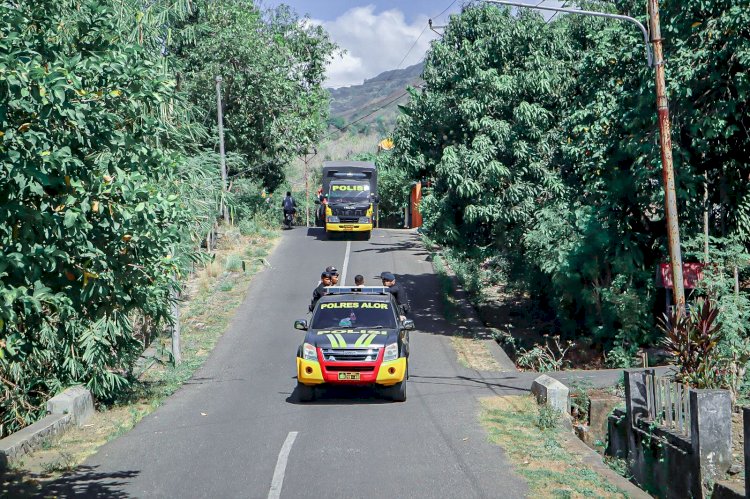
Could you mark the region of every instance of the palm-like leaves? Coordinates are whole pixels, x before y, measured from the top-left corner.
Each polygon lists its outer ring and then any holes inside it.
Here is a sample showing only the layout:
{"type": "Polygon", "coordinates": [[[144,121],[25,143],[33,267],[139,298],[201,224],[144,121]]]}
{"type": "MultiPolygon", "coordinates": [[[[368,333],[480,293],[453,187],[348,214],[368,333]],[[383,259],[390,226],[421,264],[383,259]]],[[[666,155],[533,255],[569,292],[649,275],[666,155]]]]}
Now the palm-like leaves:
{"type": "Polygon", "coordinates": [[[659,325],[664,335],[663,344],[674,362],[680,369],[679,376],[684,382],[699,388],[706,388],[715,386],[717,379],[717,373],[715,369],[718,362],[718,355],[717,348],[722,337],[721,325],[717,320],[719,311],[714,302],[709,297],[698,301],[697,305],[689,312],[684,312],[677,307],[669,314],[665,314],[659,325]]]}

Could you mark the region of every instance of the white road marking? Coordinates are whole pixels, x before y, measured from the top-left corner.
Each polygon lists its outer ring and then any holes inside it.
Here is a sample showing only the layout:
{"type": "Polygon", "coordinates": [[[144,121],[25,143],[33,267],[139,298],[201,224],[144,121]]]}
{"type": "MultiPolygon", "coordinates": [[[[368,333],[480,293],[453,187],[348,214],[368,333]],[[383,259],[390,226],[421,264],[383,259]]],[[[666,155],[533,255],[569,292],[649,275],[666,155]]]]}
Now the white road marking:
{"type": "Polygon", "coordinates": [[[341,284],[339,285],[346,286],[346,276],[347,270],[350,254],[351,245],[351,241],[347,241],[345,257],[341,274],[341,284]]]}
{"type": "Polygon", "coordinates": [[[298,434],[296,431],[291,431],[288,435],[280,451],[275,468],[270,490],[268,495],[268,499],[276,499],[280,498],[288,458],[293,444],[298,434]]]}

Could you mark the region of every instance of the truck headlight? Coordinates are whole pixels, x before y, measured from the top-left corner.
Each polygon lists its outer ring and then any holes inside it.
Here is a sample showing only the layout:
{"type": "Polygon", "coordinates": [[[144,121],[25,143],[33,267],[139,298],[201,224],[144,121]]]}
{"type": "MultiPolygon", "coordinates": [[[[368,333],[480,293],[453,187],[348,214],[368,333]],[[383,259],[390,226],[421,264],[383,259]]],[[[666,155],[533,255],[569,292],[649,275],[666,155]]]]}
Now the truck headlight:
{"type": "Polygon", "coordinates": [[[327,218],[327,222],[330,223],[339,223],[339,217],[337,216],[328,216],[327,218]]]}
{"type": "Polygon", "coordinates": [[[397,343],[393,343],[386,346],[384,353],[383,362],[386,362],[396,360],[398,357],[399,352],[397,343]]]}
{"type": "Polygon", "coordinates": [[[317,361],[318,359],[316,349],[314,346],[308,343],[303,343],[303,359],[311,361],[317,361]]]}
{"type": "Polygon", "coordinates": [[[363,224],[367,224],[371,223],[371,219],[368,217],[361,217],[358,219],[358,223],[363,224]]]}

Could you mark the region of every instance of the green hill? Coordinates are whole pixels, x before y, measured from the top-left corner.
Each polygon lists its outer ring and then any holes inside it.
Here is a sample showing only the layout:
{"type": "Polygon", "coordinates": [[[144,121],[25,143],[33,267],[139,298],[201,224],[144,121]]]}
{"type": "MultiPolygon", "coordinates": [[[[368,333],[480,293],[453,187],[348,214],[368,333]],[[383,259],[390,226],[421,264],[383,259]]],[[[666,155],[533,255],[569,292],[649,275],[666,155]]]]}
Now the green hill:
{"type": "Polygon", "coordinates": [[[365,134],[374,133],[384,136],[388,134],[395,124],[398,113],[398,104],[404,104],[408,99],[408,95],[403,95],[407,87],[412,87],[424,84],[421,75],[423,68],[423,62],[403,69],[386,71],[370,79],[365,80],[363,84],[344,87],[329,90],[331,96],[330,119],[331,130],[340,129],[350,123],[357,121],[352,127],[352,131],[365,134]]]}

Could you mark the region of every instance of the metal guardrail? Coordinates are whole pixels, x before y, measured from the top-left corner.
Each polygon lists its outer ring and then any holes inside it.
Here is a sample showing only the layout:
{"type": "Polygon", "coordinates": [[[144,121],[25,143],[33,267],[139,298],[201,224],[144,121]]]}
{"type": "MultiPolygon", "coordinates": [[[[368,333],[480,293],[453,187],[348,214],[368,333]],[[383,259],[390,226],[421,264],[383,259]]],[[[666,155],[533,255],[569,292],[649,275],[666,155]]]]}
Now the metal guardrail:
{"type": "Polygon", "coordinates": [[[689,389],[688,385],[676,382],[669,378],[652,375],[646,376],[646,401],[650,420],[660,426],[674,432],[690,437],[691,433],[689,389]]]}

